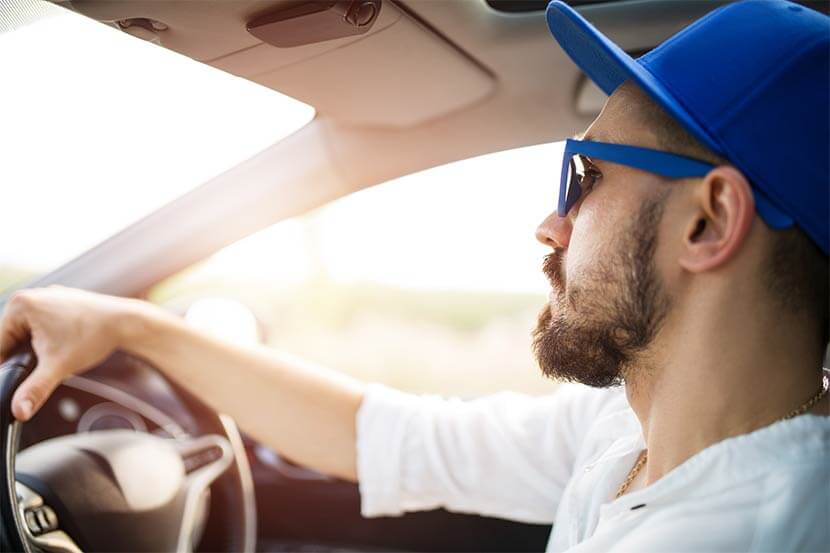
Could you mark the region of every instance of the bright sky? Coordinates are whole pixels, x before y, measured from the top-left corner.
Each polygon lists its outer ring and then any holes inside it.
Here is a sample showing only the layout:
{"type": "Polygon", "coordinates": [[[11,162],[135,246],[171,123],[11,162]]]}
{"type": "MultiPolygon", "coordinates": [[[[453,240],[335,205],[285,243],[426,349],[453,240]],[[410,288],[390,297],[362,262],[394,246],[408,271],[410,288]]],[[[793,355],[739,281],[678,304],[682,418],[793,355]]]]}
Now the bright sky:
{"type": "MultiPolygon", "coordinates": [[[[0,105],[4,105],[4,120],[0,130],[0,188],[7,208],[0,220],[0,263],[42,272],[53,269],[158,207],[247,158],[307,123],[315,115],[313,109],[288,97],[198,63],[79,16],[66,12],[0,36],[0,105]]],[[[539,270],[545,249],[534,241],[535,226],[556,206],[555,160],[561,159],[561,143],[498,153],[421,172],[347,197],[304,217],[282,222],[217,253],[201,270],[230,277],[255,274],[278,285],[297,282],[321,271],[340,282],[369,281],[411,288],[546,292],[547,286],[539,270]]]]}
{"type": "Polygon", "coordinates": [[[551,161],[561,159],[562,142],[507,151],[449,164],[397,179],[345,197],[305,217],[282,222],[219,252],[201,269],[205,273],[243,278],[254,273],[273,282],[296,283],[323,269],[332,279],[342,282],[367,281],[409,288],[455,290],[481,290],[547,293],[549,286],[539,270],[546,249],[533,238],[536,227],[555,207],[557,190],[551,161]]]}
{"type": "Polygon", "coordinates": [[[43,6],[58,14],[0,35],[0,104],[4,108],[0,133],[0,189],[5,207],[0,222],[0,263],[41,271],[55,268],[158,207],[260,151],[309,122],[314,116],[313,108],[274,91],[214,69],[48,3],[43,6]]]}
{"type": "Polygon", "coordinates": [[[399,285],[409,282],[417,287],[511,291],[548,291],[549,286],[540,273],[541,261],[547,250],[535,240],[535,228],[556,206],[552,160],[561,159],[561,143],[508,151],[459,162],[409,176],[343,200],[324,211],[323,229],[331,238],[323,243],[323,258],[341,274],[355,280],[375,278],[399,285]],[[358,216],[351,208],[360,204],[369,212],[360,218],[369,224],[355,225],[358,216]],[[357,249],[349,246],[355,243],[367,244],[367,248],[357,249]],[[392,265],[385,260],[391,253],[397,261],[392,265]]]}

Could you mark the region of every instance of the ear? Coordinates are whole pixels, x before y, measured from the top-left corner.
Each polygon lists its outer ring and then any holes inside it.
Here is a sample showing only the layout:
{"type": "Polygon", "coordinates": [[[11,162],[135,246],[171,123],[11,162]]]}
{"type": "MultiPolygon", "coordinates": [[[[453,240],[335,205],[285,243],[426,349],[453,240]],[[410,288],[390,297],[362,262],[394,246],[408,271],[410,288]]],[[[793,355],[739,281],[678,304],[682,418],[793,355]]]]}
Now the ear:
{"type": "Polygon", "coordinates": [[[748,181],[737,169],[729,166],[719,166],[710,171],[704,178],[693,197],[696,204],[694,216],[684,232],[684,247],[679,262],[688,271],[698,273],[712,270],[722,265],[735,256],[746,238],[755,214],[755,205],[752,191],[748,181]]]}

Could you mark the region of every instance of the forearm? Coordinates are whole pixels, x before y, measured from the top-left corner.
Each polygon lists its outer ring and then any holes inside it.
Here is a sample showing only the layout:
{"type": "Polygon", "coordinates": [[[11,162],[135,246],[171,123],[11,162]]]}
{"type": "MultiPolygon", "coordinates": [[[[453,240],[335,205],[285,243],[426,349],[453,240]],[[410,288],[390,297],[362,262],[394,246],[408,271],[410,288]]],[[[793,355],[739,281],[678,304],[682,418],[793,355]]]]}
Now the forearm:
{"type": "Polygon", "coordinates": [[[247,433],[296,462],[323,472],[350,480],[356,481],[356,414],[362,400],[363,386],[357,381],[340,373],[306,363],[262,346],[251,348],[230,344],[189,327],[180,319],[150,306],[135,303],[125,316],[121,348],[146,359],[172,379],[199,397],[216,410],[232,416],[247,433]]]}

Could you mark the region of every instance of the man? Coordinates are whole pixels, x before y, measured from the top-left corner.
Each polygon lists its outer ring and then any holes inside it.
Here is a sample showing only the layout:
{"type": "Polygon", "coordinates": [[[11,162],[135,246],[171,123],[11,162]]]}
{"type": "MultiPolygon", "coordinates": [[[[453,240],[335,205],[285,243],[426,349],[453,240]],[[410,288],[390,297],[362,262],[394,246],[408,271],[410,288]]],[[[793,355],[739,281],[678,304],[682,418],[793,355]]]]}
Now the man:
{"type": "Polygon", "coordinates": [[[59,288],[26,291],[13,296],[3,316],[0,348],[4,354],[30,337],[40,365],[15,393],[14,416],[26,421],[62,379],[95,363],[117,347],[141,355],[219,410],[233,415],[251,435],[304,464],[360,483],[363,514],[373,516],[438,506],[527,521],[554,523],[550,551],[823,550],[830,548],[830,407],[821,366],[828,337],[828,56],[830,37],[828,18],[785,1],[736,3],[709,15],[635,62],[564,4],[552,2],[546,20],[561,46],[611,98],[581,140],[568,141],[562,165],[559,208],[540,225],[536,237],[553,249],[543,265],[553,288],[534,335],[534,348],[542,370],[550,376],[591,385],[567,387],[552,397],[531,399],[507,393],[470,402],[416,397],[376,385],[364,386],[344,376],[260,349],[246,349],[222,343],[147,304],[59,288]]]}

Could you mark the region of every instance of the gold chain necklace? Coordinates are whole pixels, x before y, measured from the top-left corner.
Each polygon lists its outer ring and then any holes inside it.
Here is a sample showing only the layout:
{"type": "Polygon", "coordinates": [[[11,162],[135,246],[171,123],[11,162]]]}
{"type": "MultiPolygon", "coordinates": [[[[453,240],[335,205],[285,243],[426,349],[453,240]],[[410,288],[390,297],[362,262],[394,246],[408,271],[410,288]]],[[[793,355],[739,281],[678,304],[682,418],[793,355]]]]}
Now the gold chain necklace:
{"type": "MultiPolygon", "coordinates": [[[[826,376],[822,376],[822,382],[819,391],[809,399],[786,415],[778,419],[774,422],[790,419],[800,415],[807,411],[822,399],[828,390],[828,380],[826,376]]],[[[640,454],[635,464],[618,490],[615,499],[624,495],[637,475],[645,464],[647,460],[647,450],[643,450],[640,454]]]]}

